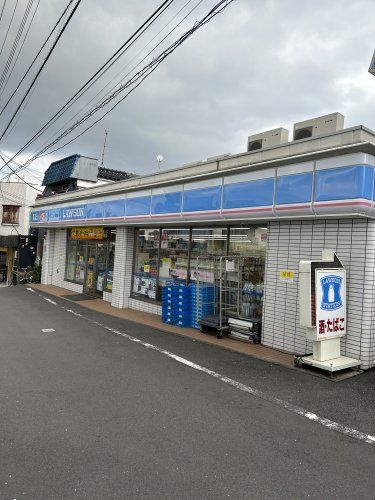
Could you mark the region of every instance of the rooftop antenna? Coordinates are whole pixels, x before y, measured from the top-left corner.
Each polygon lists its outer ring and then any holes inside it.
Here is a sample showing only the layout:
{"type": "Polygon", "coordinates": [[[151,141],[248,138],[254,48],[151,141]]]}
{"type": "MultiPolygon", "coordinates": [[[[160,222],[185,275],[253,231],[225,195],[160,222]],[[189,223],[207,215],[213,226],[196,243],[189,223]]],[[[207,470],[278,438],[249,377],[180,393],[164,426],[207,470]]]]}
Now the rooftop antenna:
{"type": "Polygon", "coordinates": [[[156,157],[158,164],[158,172],[160,172],[161,167],[161,163],[164,159],[164,157],[160,154],[156,157]]]}
{"type": "Polygon", "coordinates": [[[368,70],[370,74],[374,75],[375,77],[375,50],[370,64],[369,70],[368,70]]]}
{"type": "Polygon", "coordinates": [[[108,132],[105,128],[104,130],[105,134],[103,147],[101,159],[101,167],[104,167],[104,158],[106,146],[107,136],[108,136],[108,132]]]}

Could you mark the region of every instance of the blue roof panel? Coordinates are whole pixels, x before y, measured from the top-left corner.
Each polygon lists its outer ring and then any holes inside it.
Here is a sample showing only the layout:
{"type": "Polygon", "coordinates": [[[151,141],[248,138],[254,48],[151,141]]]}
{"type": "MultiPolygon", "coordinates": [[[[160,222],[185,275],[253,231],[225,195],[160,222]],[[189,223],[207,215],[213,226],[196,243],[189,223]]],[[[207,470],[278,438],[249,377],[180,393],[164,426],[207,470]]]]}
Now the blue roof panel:
{"type": "Polygon", "coordinates": [[[45,173],[42,185],[45,186],[52,185],[62,181],[70,179],[76,177],[72,177],[75,167],[80,157],[81,156],[77,154],[52,163],[48,168],[45,173]]]}

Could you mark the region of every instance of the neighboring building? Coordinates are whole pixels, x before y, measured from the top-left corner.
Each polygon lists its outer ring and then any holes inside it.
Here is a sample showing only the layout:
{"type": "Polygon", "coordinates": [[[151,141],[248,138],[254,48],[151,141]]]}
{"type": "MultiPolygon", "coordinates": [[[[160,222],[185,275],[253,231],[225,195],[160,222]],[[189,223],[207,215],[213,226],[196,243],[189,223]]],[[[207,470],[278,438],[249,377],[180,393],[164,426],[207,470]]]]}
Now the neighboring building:
{"type": "Polygon", "coordinates": [[[348,335],[341,342],[343,354],[359,359],[363,368],[375,367],[375,209],[374,205],[375,133],[363,126],[343,128],[343,116],[337,113],[296,124],[290,143],[287,130],[279,129],[249,137],[245,153],[221,156],[167,171],[38,199],[32,213],[32,225],[46,230],[43,259],[42,283],[57,285],[77,293],[85,292],[100,297],[119,308],[127,307],[161,315],[161,287],[167,280],[177,278],[194,282],[197,261],[203,276],[210,282],[210,265],[215,258],[231,254],[248,256],[246,290],[256,290],[249,300],[248,311],[262,317],[262,341],[264,345],[299,354],[311,352],[311,344],[298,320],[298,265],[300,260],[320,260],[322,248],[334,249],[348,272],[347,322],[348,335]],[[291,280],[281,279],[286,274],[291,280]]]}
{"type": "MultiPolygon", "coordinates": [[[[17,265],[19,260],[19,247],[23,249],[29,247],[30,208],[34,205],[36,197],[37,191],[27,184],[22,182],[0,182],[1,221],[0,232],[0,263],[1,275],[0,279],[10,283],[12,279],[12,270],[15,264],[17,265]]],[[[31,255],[36,254],[36,248],[33,247],[35,240],[30,240],[33,242],[31,251],[31,255]]]]}
{"type": "Polygon", "coordinates": [[[62,159],[52,163],[46,171],[43,180],[43,186],[46,186],[42,196],[48,196],[58,194],[109,183],[126,179],[134,176],[126,172],[104,168],[98,165],[98,160],[86,157],[77,154],[62,159]]]}

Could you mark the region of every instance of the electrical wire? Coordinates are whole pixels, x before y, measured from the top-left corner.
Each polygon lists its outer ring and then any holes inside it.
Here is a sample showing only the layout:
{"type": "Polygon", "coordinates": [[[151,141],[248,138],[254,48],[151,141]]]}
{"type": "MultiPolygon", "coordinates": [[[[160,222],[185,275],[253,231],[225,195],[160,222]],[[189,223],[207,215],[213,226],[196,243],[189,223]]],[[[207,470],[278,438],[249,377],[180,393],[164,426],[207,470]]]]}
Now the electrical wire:
{"type": "Polygon", "coordinates": [[[60,32],[46,56],[42,64],[38,70],[37,73],[30,84],[24,96],[21,101],[16,110],[13,114],[5,129],[1,135],[0,140],[3,138],[6,132],[15,118],[22,105],[33,87],[37,79],[48,61],[56,46],[58,42],[76,11],[82,0],[77,0],[77,1],[68,17],[63,26],[60,32]]]}
{"type": "Polygon", "coordinates": [[[15,67],[17,63],[24,46],[25,42],[27,38],[31,27],[33,23],[34,19],[39,7],[40,3],[41,0],[38,0],[38,2],[34,11],[30,22],[26,32],[25,37],[24,37],[17,55],[15,60],[9,73],[2,90],[1,89],[0,96],[0,100],[12,75],[15,67]]]}
{"type": "MultiPolygon", "coordinates": [[[[91,85],[91,83],[95,78],[97,79],[105,73],[114,62],[112,62],[117,56],[121,55],[144,33],[156,20],[175,0],[165,0],[154,12],[128,39],[95,73],[74,95],[61,109],[30,139],[14,156],[12,159],[16,157],[30,145],[40,136],[56,117],[60,115],[73,100],[87,91],[96,80],[91,85]]],[[[4,135],[5,130],[0,138],[1,140],[4,135]]],[[[7,127],[9,127],[9,123],[7,127]]],[[[1,171],[4,166],[0,170],[1,171]]]]}
{"type": "Polygon", "coordinates": [[[44,42],[32,61],[25,73],[16,87],[13,92],[8,99],[6,103],[3,107],[0,112],[0,117],[16,93],[19,89],[25,79],[36,61],[39,56],[45,47],[55,31],[63,18],[72,4],[74,0],[69,0],[69,2],[62,13],[49,34],[47,38],[44,42]]]}
{"type": "Polygon", "coordinates": [[[0,15],[0,24],[3,16],[3,14],[4,10],[7,2],[7,0],[4,0],[4,1],[0,15]]]}
{"type": "Polygon", "coordinates": [[[18,30],[15,38],[10,52],[6,63],[0,78],[0,91],[2,87],[10,68],[15,54],[28,18],[31,11],[32,6],[35,0],[28,0],[28,2],[18,30]]]}
{"type": "Polygon", "coordinates": [[[13,169],[9,164],[9,163],[14,160],[10,159],[12,160],[7,160],[5,164],[0,168],[1,171],[5,166],[11,170],[11,174],[12,173],[23,182],[28,185],[35,190],[41,193],[42,191],[37,188],[33,185],[22,178],[16,171],[16,169],[13,169]]]}
{"type": "Polygon", "coordinates": [[[9,32],[14,16],[15,12],[17,8],[18,2],[20,0],[16,0],[16,1],[11,18],[10,22],[8,26],[4,40],[0,51],[0,57],[3,51],[4,46],[6,42],[9,32]]]}
{"type": "Polygon", "coordinates": [[[105,113],[78,135],[65,144],[65,146],[85,133],[112,111],[116,107],[131,93],[152,73],[156,70],[159,65],[196,31],[209,22],[215,17],[226,9],[235,0],[221,0],[199,21],[195,22],[192,28],[187,31],[174,42],[128,81],[122,85],[110,96],[101,102],[100,105],[96,106],[88,113],[54,141],[23,164],[23,168],[27,166],[60,140],[71,132],[85,121],[95,114],[99,110],[106,106],[121,93],[126,89],[132,86],[134,86],[105,113]]]}
{"type": "MultiPolygon", "coordinates": [[[[141,50],[137,52],[119,72],[98,92],[76,113],[70,118],[40,146],[41,148],[51,141],[54,136],[63,130],[71,122],[97,98],[133,61],[168,27],[176,18],[193,0],[188,0],[169,21],[141,50]]],[[[158,43],[128,72],[113,86],[106,92],[105,96],[108,95],[128,76],[173,32],[204,0],[199,0],[199,1],[180,22],[175,25],[173,29],[169,31],[165,37],[158,43]]]]}
{"type": "Polygon", "coordinates": [[[93,123],[72,139],[59,148],[48,152],[50,154],[66,146],[84,134],[105,117],[133,92],[148,76],[156,70],[158,66],[184,42],[188,38],[196,31],[213,19],[217,15],[221,13],[225,8],[235,0],[221,0],[211,11],[199,21],[195,23],[193,27],[185,33],[154,59],[108,97],[99,104],[95,106],[79,120],[65,131],[47,146],[28,160],[27,164],[31,163],[63,138],[70,134],[74,130],[115,99],[126,89],[134,85],[128,92],[105,113],[93,123]]]}

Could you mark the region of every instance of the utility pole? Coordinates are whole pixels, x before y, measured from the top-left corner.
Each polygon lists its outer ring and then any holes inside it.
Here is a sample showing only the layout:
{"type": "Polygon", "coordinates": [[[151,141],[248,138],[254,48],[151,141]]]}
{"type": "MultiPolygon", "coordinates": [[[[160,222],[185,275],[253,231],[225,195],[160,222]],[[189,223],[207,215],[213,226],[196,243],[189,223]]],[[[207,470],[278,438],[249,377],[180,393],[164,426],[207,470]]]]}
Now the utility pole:
{"type": "Polygon", "coordinates": [[[103,148],[102,152],[101,161],[101,167],[104,167],[104,158],[106,146],[106,144],[108,133],[106,129],[104,129],[105,133],[103,148]]]}

